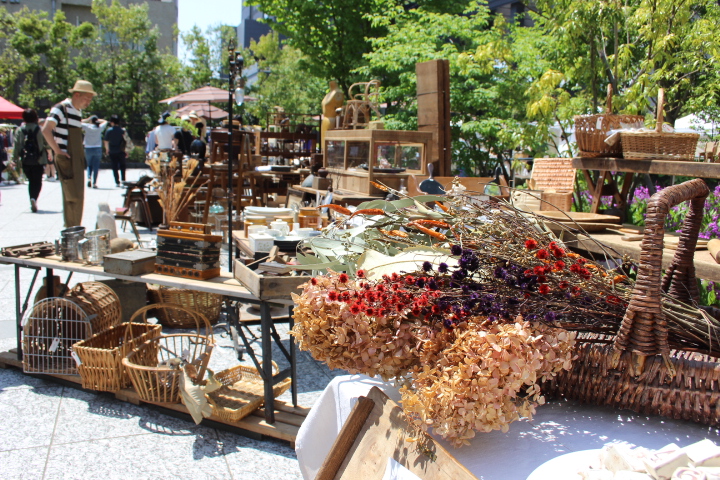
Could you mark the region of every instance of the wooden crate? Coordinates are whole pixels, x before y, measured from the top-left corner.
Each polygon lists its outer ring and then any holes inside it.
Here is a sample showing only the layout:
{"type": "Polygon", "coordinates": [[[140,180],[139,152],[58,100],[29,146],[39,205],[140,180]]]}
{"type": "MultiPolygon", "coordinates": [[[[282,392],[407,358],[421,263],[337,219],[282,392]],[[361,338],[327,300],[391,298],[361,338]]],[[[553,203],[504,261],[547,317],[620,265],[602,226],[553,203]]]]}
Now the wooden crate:
{"type": "Polygon", "coordinates": [[[299,293],[298,286],[310,280],[310,276],[269,276],[261,275],[248,267],[241,261],[235,260],[233,268],[234,277],[241,283],[260,300],[283,299],[291,299],[291,292],[299,293]]]}

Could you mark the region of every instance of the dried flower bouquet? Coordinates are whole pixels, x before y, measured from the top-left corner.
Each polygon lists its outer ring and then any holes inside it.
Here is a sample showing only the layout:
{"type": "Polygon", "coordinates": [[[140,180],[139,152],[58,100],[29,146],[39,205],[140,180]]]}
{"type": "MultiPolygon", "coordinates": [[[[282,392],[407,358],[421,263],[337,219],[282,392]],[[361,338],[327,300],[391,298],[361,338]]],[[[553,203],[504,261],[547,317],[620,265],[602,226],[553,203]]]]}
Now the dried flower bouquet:
{"type": "MultiPolygon", "coordinates": [[[[191,178],[199,163],[198,159],[190,158],[183,163],[173,156],[169,162],[163,161],[162,157],[154,156],[147,160],[146,164],[151,168],[156,178],[156,186],[159,198],[159,202],[163,209],[163,221],[166,225],[176,220],[180,212],[189,205],[196,195],[197,189],[207,184],[207,181],[200,183],[201,175],[196,175],[191,178]],[[180,179],[176,180],[178,174],[180,179]]],[[[159,155],[168,156],[165,152],[161,151],[159,155]]]]}
{"type": "MultiPolygon", "coordinates": [[[[615,269],[572,252],[547,226],[554,221],[516,210],[511,205],[474,199],[457,186],[446,196],[406,197],[394,202],[376,201],[361,205],[355,214],[333,205],[343,219],[324,230],[323,235],[308,242],[312,255],[298,255],[302,268],[328,272],[310,279],[296,299],[294,335],[300,347],[331,367],[396,380],[402,384],[403,408],[412,422],[422,429],[431,428],[459,446],[479,431],[506,430],[512,421],[531,416],[535,405],[543,402],[538,383],[570,365],[575,332],[607,334],[617,333],[634,285],[628,274],[633,265],[626,258],[615,269]],[[360,214],[367,220],[361,227],[345,228],[347,219],[360,214]]],[[[696,308],[667,299],[664,305],[671,326],[670,343],[709,352],[717,342],[720,326],[702,315],[696,308]]],[[[622,257],[608,250],[608,258],[622,257]]]]}

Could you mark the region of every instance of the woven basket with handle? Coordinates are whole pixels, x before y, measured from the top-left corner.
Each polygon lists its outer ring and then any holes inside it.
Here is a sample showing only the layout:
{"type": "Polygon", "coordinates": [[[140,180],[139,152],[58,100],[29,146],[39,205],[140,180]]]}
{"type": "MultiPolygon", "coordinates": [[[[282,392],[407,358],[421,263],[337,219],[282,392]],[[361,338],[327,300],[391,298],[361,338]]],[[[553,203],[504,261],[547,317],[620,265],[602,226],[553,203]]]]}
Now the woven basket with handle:
{"type": "Polygon", "coordinates": [[[605,141],[610,131],[620,129],[622,124],[632,124],[644,122],[644,117],[639,115],[622,115],[612,114],[612,85],[608,83],[606,102],[606,109],[605,114],[595,115],[579,115],[574,117],[576,138],[581,157],[599,157],[622,158],[623,154],[620,141],[612,145],[608,145],[605,141]]]}
{"type": "Polygon", "coordinates": [[[646,132],[624,131],[620,133],[623,155],[627,159],[646,160],[644,159],[659,160],[693,161],[699,136],[697,133],[667,133],[662,131],[664,116],[663,110],[665,94],[664,89],[660,88],[658,95],[657,121],[655,132],[646,132]]]}
{"type": "MultiPolygon", "coordinates": [[[[148,285],[149,298],[152,303],[169,303],[182,306],[189,310],[199,312],[213,325],[217,323],[221,310],[223,295],[179,288],[148,285]]],[[[196,326],[194,316],[175,311],[172,316],[162,309],[157,308],[154,313],[159,323],[168,328],[192,328],[196,326]]]]}
{"type": "Polygon", "coordinates": [[[183,359],[188,363],[195,363],[210,352],[214,343],[212,328],[205,316],[199,313],[178,305],[166,304],[157,304],[144,307],[138,311],[137,316],[147,321],[148,312],[156,308],[163,308],[169,315],[178,314],[191,315],[195,320],[196,332],[179,334],[164,335],[147,341],[133,349],[121,362],[128,373],[134,387],[142,401],[153,403],[180,403],[180,380],[183,370],[172,362],[178,359],[183,359]],[[201,332],[202,327],[205,331],[201,332]]]}
{"type": "Polygon", "coordinates": [[[661,296],[663,292],[687,304],[697,300],[698,296],[693,259],[702,217],[704,202],[709,192],[707,185],[699,178],[663,190],[652,197],[648,203],[645,233],[641,246],[641,255],[637,279],[633,293],[618,333],[610,337],[587,334],[580,335],[576,350],[577,357],[570,371],[563,371],[555,378],[543,385],[543,391],[552,396],[561,396],[585,402],[632,410],[645,414],[654,414],[720,426],[720,364],[716,357],[681,349],[671,349],[668,340],[668,322],[663,312],[661,296]],[[664,222],[670,208],[686,200],[691,200],[690,210],[685,220],[677,249],[672,263],[661,280],[664,222]]]}
{"type": "Polygon", "coordinates": [[[86,340],[77,343],[72,347],[82,363],[78,366],[78,371],[82,379],[82,387],[100,391],[117,391],[130,385],[130,380],[122,364],[122,360],[130,351],[146,341],[159,338],[161,331],[161,325],[147,323],[146,318],[144,323],[133,323],[139,317],[136,312],[129,322],[116,325],[94,335],[86,340]]]}

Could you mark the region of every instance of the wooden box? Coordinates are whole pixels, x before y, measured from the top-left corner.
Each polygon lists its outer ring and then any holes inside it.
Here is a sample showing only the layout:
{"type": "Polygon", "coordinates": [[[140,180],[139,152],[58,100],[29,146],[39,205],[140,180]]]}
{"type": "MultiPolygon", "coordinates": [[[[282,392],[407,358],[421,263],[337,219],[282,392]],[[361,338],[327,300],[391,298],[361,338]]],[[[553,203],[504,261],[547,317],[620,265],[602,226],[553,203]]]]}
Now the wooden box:
{"type": "Polygon", "coordinates": [[[155,265],[156,252],[138,250],[135,250],[105,255],[103,266],[104,271],[110,273],[131,276],[135,276],[153,272],[155,265]]]}
{"type": "Polygon", "coordinates": [[[235,260],[233,270],[235,279],[241,283],[260,300],[282,299],[291,300],[291,292],[299,293],[298,286],[309,281],[311,277],[307,276],[266,276],[258,274],[256,271],[252,270],[239,260],[235,260]]]}

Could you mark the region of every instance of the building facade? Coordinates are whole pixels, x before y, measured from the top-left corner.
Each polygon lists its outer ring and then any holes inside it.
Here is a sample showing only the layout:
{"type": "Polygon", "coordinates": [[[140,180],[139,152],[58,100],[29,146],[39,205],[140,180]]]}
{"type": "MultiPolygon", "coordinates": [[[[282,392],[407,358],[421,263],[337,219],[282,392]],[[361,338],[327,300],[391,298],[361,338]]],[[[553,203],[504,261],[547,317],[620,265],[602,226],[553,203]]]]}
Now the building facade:
{"type": "MultiPolygon", "coordinates": [[[[5,7],[11,14],[25,7],[31,10],[47,12],[51,19],[56,11],[63,11],[68,22],[77,25],[86,22],[96,24],[97,20],[91,10],[92,0],[0,0],[0,6],[5,7]]],[[[178,21],[178,0],[120,0],[121,4],[126,7],[131,4],[145,3],[149,6],[148,13],[151,22],[156,25],[159,31],[158,47],[160,51],[177,55],[177,42],[174,36],[173,30],[178,21]]]]}

